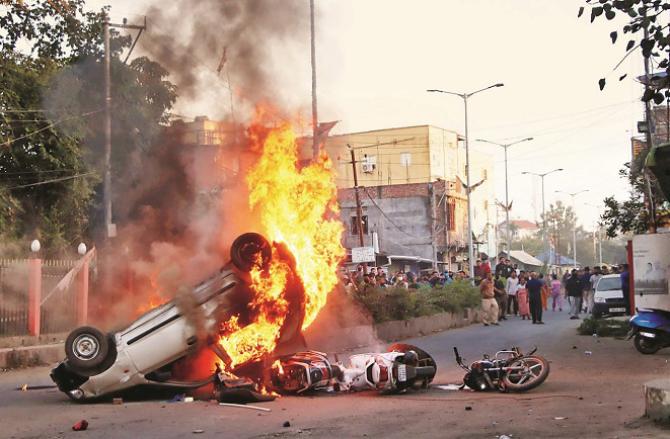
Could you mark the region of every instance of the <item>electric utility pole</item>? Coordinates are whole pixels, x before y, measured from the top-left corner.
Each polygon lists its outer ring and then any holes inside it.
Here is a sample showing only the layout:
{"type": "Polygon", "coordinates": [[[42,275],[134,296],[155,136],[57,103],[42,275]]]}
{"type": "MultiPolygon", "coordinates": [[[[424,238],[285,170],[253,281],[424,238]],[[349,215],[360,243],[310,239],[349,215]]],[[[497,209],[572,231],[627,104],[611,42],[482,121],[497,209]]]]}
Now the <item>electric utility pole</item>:
{"type": "Polygon", "coordinates": [[[311,46],[311,63],[312,85],[312,114],[313,136],[313,159],[316,160],[319,155],[319,145],[317,136],[318,132],[318,123],[317,100],[317,93],[316,89],[317,85],[316,72],[316,62],[315,39],[315,27],[314,0],[310,0],[311,46]]]}
{"type": "Polygon", "coordinates": [[[124,63],[127,61],[141,34],[146,28],[146,16],[143,25],[127,25],[125,18],[123,24],[118,24],[110,23],[107,13],[103,11],[104,16],[103,29],[104,51],[104,80],[105,100],[103,129],[104,131],[104,167],[103,190],[103,196],[105,227],[105,235],[106,239],[114,237],[116,233],[112,220],[112,193],[111,170],[111,130],[111,61],[110,38],[110,27],[140,30],[134,41],[124,63]]]}

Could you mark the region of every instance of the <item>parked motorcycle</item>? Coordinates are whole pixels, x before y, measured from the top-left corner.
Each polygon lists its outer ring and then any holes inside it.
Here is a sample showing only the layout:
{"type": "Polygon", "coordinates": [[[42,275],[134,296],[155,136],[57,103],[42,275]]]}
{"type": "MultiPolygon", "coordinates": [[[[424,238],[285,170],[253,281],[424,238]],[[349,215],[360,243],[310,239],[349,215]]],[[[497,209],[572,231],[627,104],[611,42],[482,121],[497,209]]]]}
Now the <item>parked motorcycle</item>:
{"type": "Polygon", "coordinates": [[[628,338],[634,338],[633,342],[636,349],[643,354],[655,354],[659,349],[670,346],[670,311],[654,309],[638,309],[636,315],[632,317],[629,323],[631,327],[628,338]]]}
{"type": "Polygon", "coordinates": [[[460,367],[467,371],[463,379],[464,385],[476,391],[483,391],[496,389],[503,392],[508,391],[525,391],[533,389],[543,383],[546,379],[550,370],[548,361],[540,356],[534,355],[538,348],[534,348],[529,354],[523,354],[519,348],[515,347],[510,350],[503,350],[496,353],[492,359],[486,354],[482,360],[476,361],[467,366],[465,359],[460,356],[458,349],[454,347],[456,361],[460,367]]]}

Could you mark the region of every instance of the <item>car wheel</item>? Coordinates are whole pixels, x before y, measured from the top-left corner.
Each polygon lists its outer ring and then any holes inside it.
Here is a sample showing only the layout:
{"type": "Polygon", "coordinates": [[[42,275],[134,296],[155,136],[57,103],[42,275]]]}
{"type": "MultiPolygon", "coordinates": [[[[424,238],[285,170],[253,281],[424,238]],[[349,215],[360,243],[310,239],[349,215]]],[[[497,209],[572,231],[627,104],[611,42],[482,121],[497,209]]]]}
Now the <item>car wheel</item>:
{"type": "Polygon", "coordinates": [[[261,235],[257,233],[245,233],[236,238],[231,247],[231,259],[236,268],[242,271],[249,271],[255,266],[262,268],[266,266],[272,257],[272,249],[270,243],[261,235]]]}
{"type": "Polygon", "coordinates": [[[66,340],[65,347],[66,357],[71,368],[77,372],[84,374],[89,374],[95,371],[108,357],[110,350],[110,345],[109,338],[98,329],[92,327],[85,326],[76,329],[69,334],[66,340]]]}

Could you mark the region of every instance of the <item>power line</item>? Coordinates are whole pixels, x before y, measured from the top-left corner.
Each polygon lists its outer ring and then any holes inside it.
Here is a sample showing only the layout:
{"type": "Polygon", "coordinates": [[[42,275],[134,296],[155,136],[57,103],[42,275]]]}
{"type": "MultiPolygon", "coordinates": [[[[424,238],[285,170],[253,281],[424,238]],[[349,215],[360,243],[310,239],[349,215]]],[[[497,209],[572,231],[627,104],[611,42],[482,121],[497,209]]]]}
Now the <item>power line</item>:
{"type": "Polygon", "coordinates": [[[2,143],[2,146],[9,148],[9,146],[16,142],[33,136],[39,133],[47,130],[59,124],[72,119],[85,117],[104,111],[101,109],[86,113],[76,116],[67,117],[50,123],[44,127],[27,134],[2,143]]]}
{"type": "Polygon", "coordinates": [[[399,226],[387,215],[370,195],[367,190],[367,187],[362,187],[365,193],[374,205],[379,211],[382,215],[385,218],[395,227],[400,231],[410,237],[417,239],[422,239],[405,231],[399,226]]]}
{"type": "Polygon", "coordinates": [[[47,184],[57,182],[69,180],[73,179],[87,176],[95,174],[95,172],[88,172],[90,173],[79,174],[71,176],[63,177],[55,179],[34,183],[23,185],[15,186],[7,188],[8,190],[17,189],[35,186],[47,184]]]}
{"type": "Polygon", "coordinates": [[[42,170],[30,171],[8,172],[0,172],[0,176],[9,175],[16,175],[35,174],[39,174],[56,172],[77,171],[74,169],[54,169],[52,170],[42,170]]]}

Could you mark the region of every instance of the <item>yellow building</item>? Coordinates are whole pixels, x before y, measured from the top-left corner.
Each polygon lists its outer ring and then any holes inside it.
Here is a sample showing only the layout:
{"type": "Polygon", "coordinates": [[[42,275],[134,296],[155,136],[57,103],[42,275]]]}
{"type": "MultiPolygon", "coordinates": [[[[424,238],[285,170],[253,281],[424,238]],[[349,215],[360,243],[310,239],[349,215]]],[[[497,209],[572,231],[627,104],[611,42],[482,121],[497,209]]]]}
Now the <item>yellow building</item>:
{"type": "MultiPolygon", "coordinates": [[[[354,149],[358,186],[367,188],[365,195],[375,186],[378,194],[393,194],[394,201],[387,200],[386,207],[373,203],[363,195],[364,213],[369,212],[370,233],[385,234],[388,239],[402,245],[388,245],[424,258],[452,261],[457,249],[462,249],[467,240],[467,218],[465,185],[465,151],[462,139],[457,132],[430,125],[419,125],[351,133],[329,136],[324,146],[337,171],[337,185],[340,190],[354,188],[354,178],[350,150],[354,149]],[[435,187],[445,187],[449,206],[445,207],[445,199],[425,197],[426,187],[431,192],[435,182],[446,183],[435,187]],[[385,210],[375,228],[373,218],[378,216],[372,212],[380,207],[385,210]],[[399,189],[391,192],[380,189],[389,186],[395,186],[399,189]],[[439,219],[445,215],[452,217],[452,223],[439,219]],[[441,236],[447,226],[451,230],[446,237],[441,236]],[[425,245],[431,240],[433,249],[429,250],[425,245]],[[419,200],[422,196],[426,201],[425,208],[419,200]],[[389,218],[395,225],[388,226],[389,218]],[[423,241],[422,245],[412,244],[423,241]]],[[[491,255],[496,254],[494,238],[495,213],[492,157],[470,150],[471,184],[477,185],[472,194],[473,231],[477,241],[482,243],[480,250],[491,255]]],[[[344,216],[350,215],[348,201],[341,200],[344,216]]],[[[354,246],[355,236],[344,240],[348,247],[354,246]]],[[[364,241],[371,242],[375,239],[371,236],[364,241]]],[[[308,157],[306,149],[303,157],[308,157]]]]}

